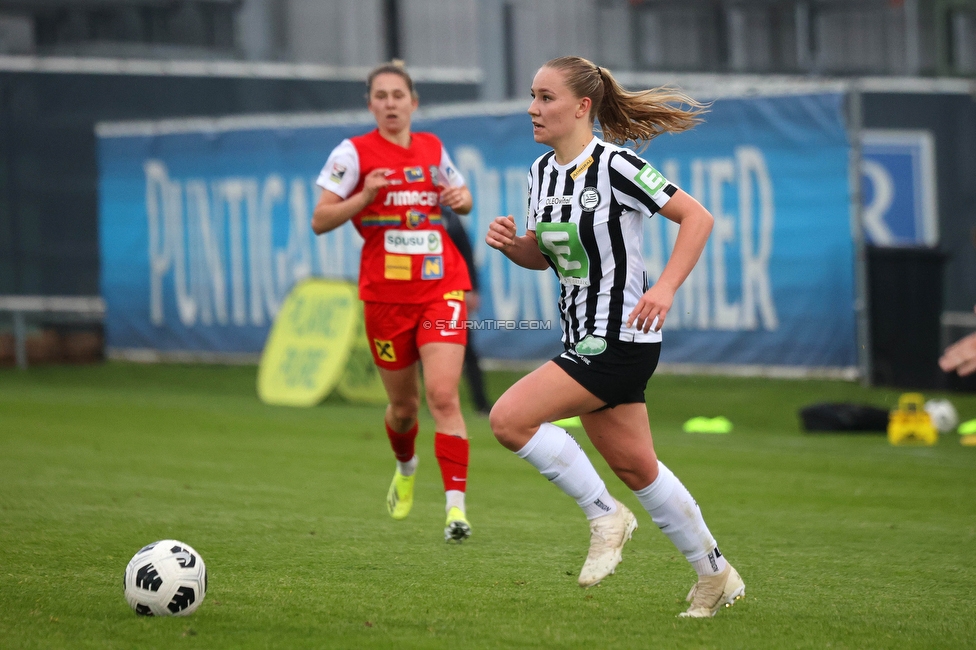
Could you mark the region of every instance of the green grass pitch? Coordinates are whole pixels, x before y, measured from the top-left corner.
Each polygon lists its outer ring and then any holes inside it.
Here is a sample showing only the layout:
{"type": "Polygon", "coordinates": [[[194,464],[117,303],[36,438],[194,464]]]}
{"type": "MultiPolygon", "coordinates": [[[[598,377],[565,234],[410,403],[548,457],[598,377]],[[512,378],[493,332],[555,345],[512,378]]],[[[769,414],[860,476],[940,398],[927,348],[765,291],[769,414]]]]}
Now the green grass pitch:
{"type": "MultiPolygon", "coordinates": [[[[472,443],[468,506],[474,537],[460,547],[443,542],[443,494],[432,446],[432,421],[424,417],[417,449],[421,457],[414,511],[402,523],[390,520],[383,505],[394,463],[381,425],[382,409],[330,400],[314,409],[270,408],[256,400],[254,367],[108,365],[0,370],[0,648],[973,648],[976,635],[976,451],[947,434],[936,447],[891,447],[881,435],[805,435],[798,430],[797,408],[816,401],[843,400],[893,407],[899,393],[839,382],[656,376],[649,385],[648,404],[658,453],[695,495],[720,546],[747,582],[747,598],[710,620],[677,619],[695,574],[601,460],[590,453],[613,493],[638,513],[639,527],[616,574],[588,591],[575,584],[589,542],[587,525],[575,504],[492,438],[486,419],[468,417],[472,443]],[[209,592],[199,611],[187,618],[150,619],[134,616],[122,597],[122,571],[135,550],[160,538],[177,538],[197,548],[210,568],[209,592]],[[723,414],[736,428],[729,436],[684,435],[679,424],[691,416],[723,414]]],[[[976,395],[949,395],[963,418],[976,418],[976,395]]],[[[490,374],[491,393],[499,394],[515,375],[490,374]]]]}

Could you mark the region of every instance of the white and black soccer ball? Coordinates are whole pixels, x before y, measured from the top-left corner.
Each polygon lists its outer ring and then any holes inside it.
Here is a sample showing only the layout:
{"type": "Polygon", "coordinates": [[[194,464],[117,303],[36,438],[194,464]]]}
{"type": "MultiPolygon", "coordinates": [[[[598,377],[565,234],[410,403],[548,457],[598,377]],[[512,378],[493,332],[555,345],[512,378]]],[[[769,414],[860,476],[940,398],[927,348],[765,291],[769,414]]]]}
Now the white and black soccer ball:
{"type": "Polygon", "coordinates": [[[202,557],[190,545],[174,540],[161,540],[148,545],[137,552],[127,565],[124,576],[124,590],[126,601],[137,614],[148,616],[187,616],[198,608],[204,599],[207,587],[207,571],[202,557]]]}
{"type": "Polygon", "coordinates": [[[940,433],[947,433],[953,431],[959,423],[958,413],[952,403],[946,399],[933,399],[927,401],[924,406],[925,411],[929,414],[933,424],[940,433]]]}

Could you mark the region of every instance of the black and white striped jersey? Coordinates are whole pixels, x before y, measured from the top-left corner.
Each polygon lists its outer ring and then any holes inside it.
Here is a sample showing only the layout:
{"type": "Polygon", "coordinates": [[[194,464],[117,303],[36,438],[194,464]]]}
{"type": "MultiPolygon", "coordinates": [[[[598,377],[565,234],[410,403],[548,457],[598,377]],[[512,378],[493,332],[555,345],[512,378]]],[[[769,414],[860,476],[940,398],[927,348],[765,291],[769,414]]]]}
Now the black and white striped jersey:
{"type": "Polygon", "coordinates": [[[594,137],[584,151],[568,165],[558,165],[552,150],[533,162],[528,178],[527,230],[535,231],[539,246],[560,280],[560,307],[564,343],[574,345],[588,335],[635,342],[657,342],[661,340],[660,332],[643,332],[625,326],[627,318],[649,286],[642,256],[643,218],[652,216],[664,206],[678,189],[649,164],[631,151],[594,137]]]}

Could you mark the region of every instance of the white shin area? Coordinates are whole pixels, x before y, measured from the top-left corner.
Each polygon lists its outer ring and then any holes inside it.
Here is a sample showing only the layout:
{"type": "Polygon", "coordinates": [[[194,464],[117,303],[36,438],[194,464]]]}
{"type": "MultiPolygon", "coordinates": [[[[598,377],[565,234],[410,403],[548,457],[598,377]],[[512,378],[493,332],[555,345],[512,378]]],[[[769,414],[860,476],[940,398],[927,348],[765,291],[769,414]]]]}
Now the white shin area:
{"type": "Polygon", "coordinates": [[[576,501],[583,510],[588,520],[616,512],[616,504],[599,475],[578,443],[564,430],[550,423],[543,423],[537,432],[522,449],[518,450],[516,454],[530,463],[548,479],[576,501]]]}
{"type": "Polygon", "coordinates": [[[726,563],[704,521],[698,504],[682,483],[664,464],[659,462],[659,474],[656,480],[646,487],[634,492],[640,502],[650,515],[654,522],[694,567],[700,575],[719,573],[725,568],[726,563]]]}

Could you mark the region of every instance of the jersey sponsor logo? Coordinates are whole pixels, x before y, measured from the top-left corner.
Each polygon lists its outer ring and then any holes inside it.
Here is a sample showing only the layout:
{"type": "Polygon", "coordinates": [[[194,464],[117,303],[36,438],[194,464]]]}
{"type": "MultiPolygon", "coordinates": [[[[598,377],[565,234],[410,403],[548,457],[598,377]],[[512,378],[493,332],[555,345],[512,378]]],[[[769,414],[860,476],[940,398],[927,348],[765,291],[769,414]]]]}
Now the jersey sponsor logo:
{"type": "Polygon", "coordinates": [[[439,196],[438,192],[427,192],[403,190],[401,191],[391,191],[386,194],[384,206],[411,206],[415,205],[426,206],[438,206],[439,196]]]}
{"type": "Polygon", "coordinates": [[[583,356],[595,356],[604,352],[607,348],[607,342],[603,338],[591,335],[588,335],[576,344],[575,349],[576,353],[583,356]]]}
{"type": "Polygon", "coordinates": [[[340,183],[347,170],[345,166],[339,163],[334,163],[331,171],[330,178],[331,182],[340,183]]]}
{"type": "Polygon", "coordinates": [[[562,196],[553,196],[547,197],[541,202],[542,207],[554,206],[571,205],[573,201],[573,195],[564,195],[562,196]]]}
{"type": "Polygon", "coordinates": [[[586,187],[580,195],[579,200],[580,207],[586,212],[591,212],[595,210],[599,204],[601,199],[600,195],[597,189],[592,187],[586,187]]]}
{"type": "Polygon", "coordinates": [[[407,231],[401,230],[389,230],[384,233],[384,248],[387,253],[392,253],[408,255],[439,254],[443,252],[443,245],[441,235],[438,231],[426,230],[407,231]]]}
{"type": "Polygon", "coordinates": [[[374,339],[373,343],[377,354],[377,358],[383,361],[392,362],[396,362],[397,359],[392,340],[384,340],[374,339]]]}
{"type": "Polygon", "coordinates": [[[649,164],[645,165],[633,179],[647,194],[652,196],[664,188],[667,182],[664,176],[649,164]]]}
{"type": "Polygon", "coordinates": [[[444,273],[443,262],[443,257],[440,255],[432,255],[423,257],[421,271],[421,280],[432,280],[441,279],[444,273]]]}
{"type": "Polygon", "coordinates": [[[384,278],[388,280],[411,280],[412,258],[408,255],[396,255],[386,254],[385,259],[384,278]]]}
{"type": "Polygon", "coordinates": [[[419,166],[414,167],[408,167],[404,168],[404,175],[405,179],[408,183],[419,182],[423,182],[425,179],[423,168],[419,166]]]}
{"type": "Polygon", "coordinates": [[[589,286],[589,263],[588,256],[579,238],[577,224],[572,222],[561,223],[557,222],[542,222],[537,224],[537,240],[541,251],[554,262],[561,284],[576,286],[589,286]]]}
{"type": "Polygon", "coordinates": [[[427,219],[427,214],[418,210],[411,209],[406,212],[406,224],[409,228],[414,229],[421,225],[427,219]]]}
{"type": "Polygon", "coordinates": [[[592,156],[590,156],[576,167],[576,168],[570,175],[573,180],[577,180],[580,175],[581,175],[593,164],[594,160],[592,156]]]}

